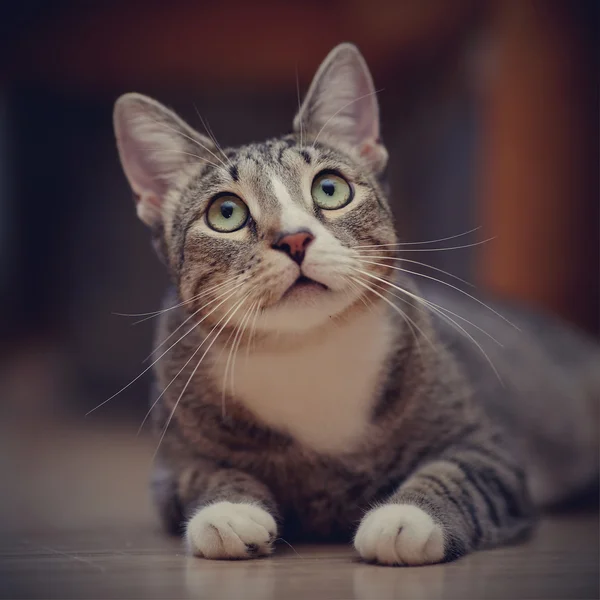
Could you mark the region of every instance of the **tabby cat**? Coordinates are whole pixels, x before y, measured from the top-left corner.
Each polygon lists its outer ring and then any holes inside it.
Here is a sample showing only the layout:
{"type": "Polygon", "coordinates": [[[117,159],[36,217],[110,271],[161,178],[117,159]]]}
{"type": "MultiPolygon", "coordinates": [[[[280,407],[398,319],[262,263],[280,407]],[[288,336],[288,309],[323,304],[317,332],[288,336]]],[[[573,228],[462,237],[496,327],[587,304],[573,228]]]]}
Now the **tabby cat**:
{"type": "Polygon", "coordinates": [[[184,533],[189,553],[212,559],[251,558],[270,554],[278,535],[288,540],[351,540],[363,560],[392,565],[417,565],[446,561],[519,538],[530,529],[539,506],[562,500],[597,478],[600,351],[594,341],[547,318],[483,302],[452,284],[433,284],[434,276],[414,270],[416,245],[398,242],[383,177],[388,155],[380,137],[378,107],[371,75],[357,47],[344,43],[333,50],[320,67],[287,136],[225,150],[151,98],[126,93],[116,103],[114,121],[121,162],[136,199],[138,217],[150,228],[155,248],[173,280],[157,332],[154,367],[156,383],[151,412],[156,426],[158,447],[152,484],[153,496],[167,529],[184,533]]]}

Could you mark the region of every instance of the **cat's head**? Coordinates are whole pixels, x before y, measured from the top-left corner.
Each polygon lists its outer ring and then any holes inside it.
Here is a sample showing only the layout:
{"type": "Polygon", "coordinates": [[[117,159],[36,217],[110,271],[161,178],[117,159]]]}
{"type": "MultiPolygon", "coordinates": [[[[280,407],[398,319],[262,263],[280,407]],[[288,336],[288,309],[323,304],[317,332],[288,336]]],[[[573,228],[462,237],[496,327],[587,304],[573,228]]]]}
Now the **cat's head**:
{"type": "Polygon", "coordinates": [[[388,155],[380,140],[378,105],[371,77],[363,57],[353,45],[345,44],[336,47],[322,64],[294,121],[293,134],[236,148],[222,150],[214,140],[195,131],[172,112],[155,101],[137,94],[126,94],[116,102],[114,120],[122,166],[136,197],[138,217],[151,228],[158,251],[167,265],[186,309],[211,325],[256,327],[264,332],[300,332],[319,327],[346,314],[365,309],[365,298],[381,287],[376,277],[384,278],[390,269],[369,259],[368,247],[396,242],[391,212],[379,183],[388,155]]]}

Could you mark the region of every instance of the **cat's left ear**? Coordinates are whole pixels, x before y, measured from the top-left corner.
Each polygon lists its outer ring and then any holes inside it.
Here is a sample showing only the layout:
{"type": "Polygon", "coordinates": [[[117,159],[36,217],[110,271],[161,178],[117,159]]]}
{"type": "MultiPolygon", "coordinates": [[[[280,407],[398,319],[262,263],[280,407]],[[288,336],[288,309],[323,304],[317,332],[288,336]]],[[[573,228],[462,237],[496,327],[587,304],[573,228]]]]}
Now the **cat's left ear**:
{"type": "Polygon", "coordinates": [[[387,152],[380,139],[379,109],[372,78],[363,56],[355,46],[345,42],[333,49],[322,63],[313,80],[306,97],[294,121],[294,131],[308,134],[313,140],[330,138],[356,149],[364,160],[378,173],[383,170],[387,162],[387,152]]]}
{"type": "Polygon", "coordinates": [[[114,110],[114,125],[118,149],[124,171],[136,198],[137,212],[140,219],[153,229],[161,226],[163,218],[163,204],[170,190],[177,186],[188,165],[210,160],[203,157],[207,154],[214,154],[214,146],[212,141],[194,130],[173,112],[158,102],[141,94],[129,93],[118,98],[114,110]]]}

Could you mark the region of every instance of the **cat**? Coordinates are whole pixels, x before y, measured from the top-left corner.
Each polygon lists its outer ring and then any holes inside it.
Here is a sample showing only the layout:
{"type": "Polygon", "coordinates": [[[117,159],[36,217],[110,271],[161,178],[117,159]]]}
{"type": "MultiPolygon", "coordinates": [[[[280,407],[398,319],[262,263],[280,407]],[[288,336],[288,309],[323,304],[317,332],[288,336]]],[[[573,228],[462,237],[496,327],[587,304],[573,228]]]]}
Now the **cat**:
{"type": "Polygon", "coordinates": [[[435,285],[431,277],[412,269],[415,245],[399,243],[386,193],[387,152],[381,140],[377,99],[368,67],[355,45],[343,44],[332,50],[317,72],[287,136],[224,150],[156,101],[138,94],[125,94],[115,104],[114,123],[120,160],[136,199],[137,215],[150,229],[154,246],[173,282],[160,317],[154,354],[155,388],[151,406],[158,444],[151,489],[161,520],[170,531],[184,534],[189,553],[211,559],[246,559],[270,554],[279,534],[290,540],[352,541],[362,560],[391,565],[419,565],[449,561],[473,551],[517,540],[531,530],[540,506],[561,501],[597,478],[600,350],[593,340],[553,320],[518,309],[486,303],[452,285],[435,285]]]}

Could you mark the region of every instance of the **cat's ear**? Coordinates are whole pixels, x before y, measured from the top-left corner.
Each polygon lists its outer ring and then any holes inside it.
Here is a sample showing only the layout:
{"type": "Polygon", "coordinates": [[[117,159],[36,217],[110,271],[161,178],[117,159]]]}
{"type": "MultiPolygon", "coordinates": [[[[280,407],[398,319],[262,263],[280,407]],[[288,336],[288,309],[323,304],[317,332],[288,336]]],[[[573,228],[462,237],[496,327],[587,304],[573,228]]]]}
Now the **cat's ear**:
{"type": "Polygon", "coordinates": [[[114,125],[119,153],[123,169],[136,198],[138,216],[145,223],[153,228],[162,224],[162,206],[167,193],[177,182],[186,166],[212,151],[214,147],[211,141],[194,130],[173,112],[151,98],[135,93],[122,95],[117,101],[114,110],[114,125]]]}
{"type": "Polygon", "coordinates": [[[306,133],[315,139],[332,138],[357,149],[361,156],[368,161],[376,172],[382,171],[387,161],[387,152],[381,142],[380,137],[379,109],[372,78],[363,56],[355,46],[345,42],[333,49],[323,62],[314,77],[306,97],[294,121],[294,130],[298,133],[306,133]]]}

